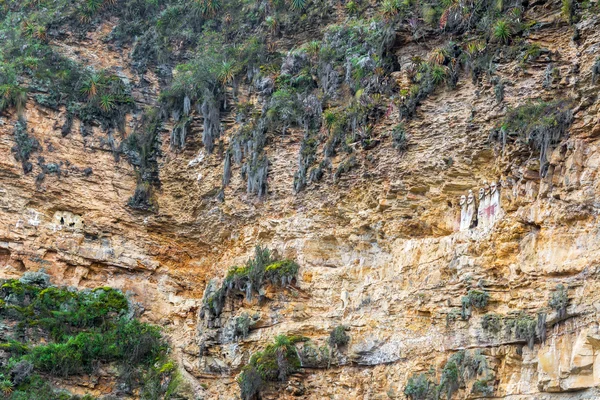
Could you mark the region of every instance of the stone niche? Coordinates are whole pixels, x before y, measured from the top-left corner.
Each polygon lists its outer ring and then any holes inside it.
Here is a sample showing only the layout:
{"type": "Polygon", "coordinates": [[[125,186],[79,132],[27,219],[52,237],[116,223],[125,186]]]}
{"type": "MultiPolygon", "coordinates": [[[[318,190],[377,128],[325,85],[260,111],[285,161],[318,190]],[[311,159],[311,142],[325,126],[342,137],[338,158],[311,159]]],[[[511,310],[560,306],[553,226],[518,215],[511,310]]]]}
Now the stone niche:
{"type": "Polygon", "coordinates": [[[81,216],[68,211],[58,211],[54,213],[52,222],[58,230],[59,229],[69,228],[77,230],[83,229],[84,223],[81,216]]]}

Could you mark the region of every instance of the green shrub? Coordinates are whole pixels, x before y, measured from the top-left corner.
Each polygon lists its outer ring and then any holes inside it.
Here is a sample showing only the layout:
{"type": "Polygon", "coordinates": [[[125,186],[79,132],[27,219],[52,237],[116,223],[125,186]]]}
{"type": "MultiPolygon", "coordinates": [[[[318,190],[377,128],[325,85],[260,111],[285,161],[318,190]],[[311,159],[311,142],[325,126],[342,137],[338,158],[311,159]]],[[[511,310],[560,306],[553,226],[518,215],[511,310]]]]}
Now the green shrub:
{"type": "Polygon", "coordinates": [[[29,159],[32,153],[41,149],[39,142],[28,134],[27,129],[27,121],[23,118],[21,116],[15,124],[13,132],[16,144],[12,149],[16,160],[21,162],[24,172],[27,173],[32,170],[32,165],[29,159]]]}
{"type": "Polygon", "coordinates": [[[477,394],[484,396],[492,396],[494,391],[493,383],[492,381],[492,386],[490,386],[490,381],[487,379],[480,379],[476,381],[475,382],[472,387],[472,393],[477,394]]]}
{"type": "Polygon", "coordinates": [[[237,266],[231,267],[227,273],[222,285],[211,292],[207,289],[203,303],[203,310],[201,315],[204,316],[204,311],[208,311],[210,316],[220,316],[226,297],[235,292],[240,292],[244,293],[247,299],[251,300],[254,294],[258,294],[265,283],[269,283],[283,286],[291,283],[296,276],[299,268],[298,264],[291,260],[277,260],[273,258],[270,250],[256,245],[254,257],[249,259],[244,266],[237,266]]]}
{"type": "Polygon", "coordinates": [[[393,18],[395,17],[400,13],[402,4],[399,0],[385,0],[381,3],[380,10],[380,11],[383,16],[387,18],[393,18]]]}
{"type": "Polygon", "coordinates": [[[285,382],[291,374],[297,371],[301,368],[301,362],[295,344],[300,341],[304,341],[304,338],[289,337],[284,335],[280,335],[275,338],[274,343],[268,345],[264,350],[253,354],[248,364],[244,366],[237,380],[241,393],[242,399],[247,400],[254,398],[268,382],[285,382]]]}
{"type": "Polygon", "coordinates": [[[487,291],[483,290],[471,290],[468,292],[468,296],[470,300],[471,305],[477,308],[484,308],[487,306],[489,298],[489,294],[487,291]]]}
{"type": "Polygon", "coordinates": [[[550,151],[565,137],[573,119],[569,101],[561,100],[556,100],[551,102],[540,101],[527,103],[518,107],[509,110],[500,127],[492,132],[492,137],[506,145],[510,138],[513,142],[518,139],[525,142],[534,153],[539,153],[540,167],[540,175],[545,176],[549,163],[548,159],[550,151]]]}
{"type": "Polygon", "coordinates": [[[43,269],[39,271],[27,271],[19,278],[19,282],[26,285],[35,285],[44,288],[50,286],[50,277],[43,269]]]}
{"type": "Polygon", "coordinates": [[[488,313],[483,316],[481,323],[482,329],[490,332],[495,334],[501,331],[502,325],[502,316],[498,314],[488,313]]]}
{"type": "Polygon", "coordinates": [[[506,326],[507,334],[514,334],[514,338],[521,340],[525,340],[529,348],[533,349],[536,337],[536,322],[533,317],[530,316],[525,313],[521,312],[512,319],[507,319],[505,326],[506,326]]]}
{"type": "Polygon", "coordinates": [[[490,379],[487,361],[485,357],[478,351],[465,351],[463,350],[456,353],[451,356],[446,363],[442,371],[439,390],[446,393],[447,399],[450,400],[459,387],[466,387],[466,382],[473,378],[486,374],[487,378],[490,379]]]}
{"type": "Polygon", "coordinates": [[[473,289],[468,292],[467,296],[462,297],[461,302],[462,306],[461,317],[464,319],[468,319],[471,314],[471,307],[480,308],[486,308],[489,298],[489,294],[484,290],[477,290],[473,289]]]}
{"type": "Polygon", "coordinates": [[[569,299],[567,289],[563,284],[559,284],[554,291],[551,296],[548,303],[550,307],[554,309],[557,313],[558,318],[561,320],[565,318],[567,314],[567,308],[569,304],[569,299]]]}
{"type": "Polygon", "coordinates": [[[400,123],[394,127],[391,133],[393,141],[393,146],[400,151],[406,151],[408,147],[408,141],[406,132],[404,124],[400,123]]]}
{"type": "Polygon", "coordinates": [[[283,286],[287,284],[291,284],[292,280],[296,277],[299,267],[297,263],[291,260],[285,260],[277,261],[266,266],[265,271],[265,279],[273,284],[279,284],[283,286]]]}
{"type": "Polygon", "coordinates": [[[442,371],[440,386],[440,388],[446,392],[447,399],[450,400],[453,394],[459,387],[459,373],[457,363],[451,358],[445,365],[442,371]]]}
{"type": "Polygon", "coordinates": [[[298,10],[303,10],[306,4],[306,0],[290,0],[292,8],[298,10]]]}
{"type": "Polygon", "coordinates": [[[342,325],[337,325],[330,333],[329,342],[332,347],[336,348],[345,346],[349,343],[350,339],[349,335],[346,333],[347,327],[342,325]]]}
{"type": "Polygon", "coordinates": [[[19,85],[17,84],[4,84],[0,86],[0,113],[8,109],[9,108],[14,107],[20,116],[25,108],[27,100],[27,90],[19,85]]]}
{"type": "Polygon", "coordinates": [[[419,374],[410,377],[407,382],[406,386],[404,390],[404,394],[411,400],[429,400],[435,397],[436,387],[435,383],[431,381],[428,375],[424,374],[419,374]]]}
{"type": "Polygon", "coordinates": [[[306,368],[329,368],[334,360],[332,349],[328,345],[324,345],[318,348],[309,341],[305,342],[300,351],[299,356],[302,362],[302,366],[306,368]]]}
{"type": "Polygon", "coordinates": [[[564,19],[570,24],[574,23],[575,12],[574,1],[572,0],[562,0],[561,9],[561,13],[564,19]]]}
{"type": "Polygon", "coordinates": [[[349,15],[355,15],[357,14],[359,10],[358,5],[355,1],[351,0],[348,2],[347,2],[345,7],[346,11],[349,15]]]}
{"type": "Polygon", "coordinates": [[[194,0],[195,4],[201,14],[206,17],[210,18],[216,15],[216,14],[221,8],[221,0],[194,0]]]}
{"type": "Polygon", "coordinates": [[[436,85],[446,82],[447,76],[446,70],[443,66],[437,65],[436,65],[431,68],[431,76],[432,82],[436,85]]]}
{"type": "Polygon", "coordinates": [[[492,35],[496,40],[504,44],[508,44],[512,36],[512,30],[511,26],[509,22],[503,19],[499,19],[495,24],[493,28],[492,35]]]}
{"type": "Polygon", "coordinates": [[[248,315],[247,313],[243,313],[243,314],[235,319],[234,332],[234,337],[237,338],[245,339],[248,335],[250,327],[253,323],[252,319],[248,315]]]}
{"type": "Polygon", "coordinates": [[[56,391],[44,380],[50,377],[68,378],[80,374],[92,374],[101,364],[114,364],[120,372],[118,379],[127,380],[132,389],[141,388],[142,399],[173,398],[176,394],[179,381],[173,363],[167,360],[168,347],[161,335],[159,328],[129,317],[129,305],[125,296],[119,291],[109,287],[80,291],[52,286],[44,273],[28,273],[19,280],[4,280],[0,288],[0,299],[4,305],[2,315],[8,326],[17,328],[19,341],[11,339],[0,345],[1,349],[11,353],[10,363],[0,366],[0,374],[10,374],[14,388],[11,399],[71,399],[70,395],[56,391]],[[40,344],[40,338],[44,338],[44,344],[40,344]]]}

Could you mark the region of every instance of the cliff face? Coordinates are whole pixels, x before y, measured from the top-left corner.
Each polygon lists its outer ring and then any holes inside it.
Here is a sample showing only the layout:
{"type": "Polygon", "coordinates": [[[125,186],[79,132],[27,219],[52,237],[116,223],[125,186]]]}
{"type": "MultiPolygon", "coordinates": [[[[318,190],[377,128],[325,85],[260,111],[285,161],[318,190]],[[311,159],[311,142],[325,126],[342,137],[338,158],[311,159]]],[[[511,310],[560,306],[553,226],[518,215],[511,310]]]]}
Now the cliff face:
{"type": "MultiPolygon", "coordinates": [[[[173,344],[175,359],[201,399],[230,399],[240,393],[235,378],[252,353],[264,347],[279,334],[307,336],[318,346],[325,344],[333,327],[345,325],[351,341],[337,352],[330,367],[304,368],[286,384],[275,384],[263,392],[263,398],[350,399],[402,398],[410,376],[431,371],[431,380],[438,382],[449,357],[461,350],[480,351],[487,361],[485,376],[495,398],[584,399],[600,397],[600,251],[598,209],[600,202],[600,103],[590,74],[600,50],[600,18],[588,14],[575,24],[580,38],[573,40],[573,27],[561,21],[558,4],[539,4],[527,14],[542,26],[525,39],[545,50],[530,63],[501,51],[494,54],[495,76],[504,82],[504,100],[498,103],[489,77],[475,84],[465,74],[454,89],[439,88],[419,105],[415,117],[405,123],[409,146],[403,153],[394,148],[390,132],[399,121],[396,104],[374,125],[375,148],[355,150],[355,166],[340,177],[328,176],[295,194],[294,179],[303,134],[298,128],[272,137],[265,148],[270,160],[267,196],[261,199],[248,193],[236,166],[223,203],[217,199],[222,177],[223,155],[208,153],[202,145],[202,118],[196,116],[183,151],[171,151],[167,131],[162,131],[162,156],[159,160],[160,189],[156,191],[156,212],[135,211],[126,205],[136,186],[136,173],[124,157],[118,158],[103,144],[106,136],[97,126],[92,135],[60,134],[67,114],[28,101],[24,114],[29,134],[41,144],[45,161],[60,164],[61,174],[48,174],[41,183],[36,181],[40,165],[27,175],[13,155],[15,112],[7,112],[0,121],[0,275],[5,278],[44,268],[57,284],[88,288],[107,285],[124,290],[143,307],[142,318],[161,325],[173,344]],[[204,292],[212,278],[222,279],[230,266],[243,264],[259,243],[300,264],[297,280],[285,290],[267,287],[264,300],[229,299],[216,322],[201,314],[204,292]],[[559,97],[571,100],[573,120],[566,135],[549,148],[547,172],[540,174],[540,160],[521,140],[493,141],[489,132],[499,127],[508,111],[538,97],[550,101],[559,97]],[[498,182],[501,211],[493,224],[460,231],[460,196],[483,187],[485,182],[498,182]],[[232,321],[244,313],[257,317],[246,339],[235,341],[226,332],[232,321]],[[568,305],[564,314],[548,305],[559,284],[567,288],[568,305]],[[469,291],[486,292],[490,299],[482,308],[462,303],[469,291]],[[536,324],[533,345],[517,325],[525,314],[536,324]],[[482,327],[483,316],[498,313],[501,327],[495,332],[482,327]],[[559,71],[549,86],[543,87],[549,65],[559,71]]],[[[110,20],[83,39],[69,36],[53,43],[63,55],[117,72],[136,86],[133,95],[138,105],[155,103],[158,83],[154,74],[147,74],[145,87],[131,70],[130,48],[110,49],[100,40],[111,28],[110,20]]],[[[426,58],[431,49],[445,45],[448,38],[432,35],[419,38],[398,31],[393,49],[401,67],[392,74],[400,88],[408,88],[408,65],[415,56],[426,58]]],[[[459,387],[455,398],[481,398],[473,389],[475,377],[459,387]]],[[[223,120],[225,141],[238,126],[227,113],[223,120]]],[[[345,159],[333,156],[334,170],[345,159]]],[[[134,122],[128,117],[127,136],[134,122]]],[[[96,387],[95,394],[111,389],[96,387]]]]}

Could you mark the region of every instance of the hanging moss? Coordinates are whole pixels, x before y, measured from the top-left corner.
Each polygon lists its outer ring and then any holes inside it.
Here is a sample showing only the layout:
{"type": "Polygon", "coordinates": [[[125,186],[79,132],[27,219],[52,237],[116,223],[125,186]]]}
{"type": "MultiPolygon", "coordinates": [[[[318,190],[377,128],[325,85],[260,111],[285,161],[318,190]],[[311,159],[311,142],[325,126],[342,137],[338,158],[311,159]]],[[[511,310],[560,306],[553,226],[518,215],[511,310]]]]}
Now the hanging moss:
{"type": "Polygon", "coordinates": [[[548,158],[551,150],[566,136],[573,119],[570,101],[562,100],[556,100],[551,102],[538,101],[528,103],[510,110],[505,117],[500,127],[492,131],[491,138],[501,141],[504,147],[507,143],[521,140],[528,145],[532,152],[539,154],[540,168],[540,176],[545,176],[549,163],[548,158]]]}
{"type": "Polygon", "coordinates": [[[212,153],[215,140],[220,137],[221,133],[220,122],[220,115],[216,100],[210,91],[205,91],[204,100],[200,108],[204,120],[203,125],[203,130],[202,139],[205,147],[208,153],[212,153]]]}
{"type": "Polygon", "coordinates": [[[548,302],[549,306],[556,310],[559,319],[561,320],[565,318],[567,314],[567,308],[569,304],[569,301],[567,289],[564,285],[560,284],[561,285],[557,285],[555,290],[552,294],[548,302]]]}
{"type": "Polygon", "coordinates": [[[468,319],[471,314],[471,307],[480,308],[486,308],[489,298],[489,294],[484,290],[477,290],[473,289],[468,292],[467,296],[461,297],[461,303],[462,307],[461,314],[462,319],[468,319]]]}
{"type": "Polygon", "coordinates": [[[294,189],[297,194],[305,188],[307,181],[307,173],[310,166],[315,162],[318,143],[317,139],[313,135],[306,133],[301,144],[299,157],[298,168],[294,177],[294,189]]]}
{"type": "Polygon", "coordinates": [[[505,324],[506,330],[507,335],[513,335],[517,339],[526,341],[529,348],[533,349],[536,337],[536,320],[528,314],[521,312],[513,318],[507,319],[505,324]]]}
{"type": "Polygon", "coordinates": [[[502,325],[502,316],[498,314],[488,313],[483,316],[481,323],[482,329],[495,334],[501,331],[502,325]]]}
{"type": "Polygon", "coordinates": [[[543,312],[539,312],[537,316],[537,329],[536,329],[538,337],[541,343],[544,343],[546,339],[546,322],[547,314],[543,312]]]}
{"type": "Polygon", "coordinates": [[[158,160],[161,154],[160,131],[162,127],[162,123],[157,109],[149,108],[143,112],[139,125],[135,128],[134,132],[123,141],[118,149],[118,153],[126,156],[129,162],[133,165],[136,172],[137,184],[134,194],[128,201],[128,206],[135,209],[150,211],[157,211],[158,205],[154,198],[154,190],[160,188],[158,160]]]}
{"type": "Polygon", "coordinates": [[[298,264],[291,260],[276,260],[269,249],[256,245],[254,257],[250,258],[244,266],[234,266],[229,269],[221,286],[217,289],[210,290],[208,286],[204,301],[204,308],[208,310],[211,316],[220,316],[226,298],[234,293],[239,293],[244,294],[247,300],[251,300],[255,294],[259,294],[262,288],[266,282],[276,285],[284,286],[292,283],[296,276],[299,268],[298,264]]]}
{"type": "Polygon", "coordinates": [[[227,151],[225,154],[225,158],[223,175],[222,180],[222,188],[224,188],[228,186],[230,182],[232,173],[231,170],[231,166],[232,158],[231,151],[227,151]]]}
{"type": "Polygon", "coordinates": [[[39,143],[36,139],[30,136],[27,131],[27,122],[24,118],[20,117],[15,124],[13,132],[15,141],[15,146],[13,146],[12,151],[16,160],[21,162],[24,172],[27,173],[31,172],[33,166],[29,159],[32,153],[41,150],[39,143]]]}
{"type": "Polygon", "coordinates": [[[435,370],[432,367],[427,374],[415,374],[408,379],[404,392],[410,400],[432,400],[441,399],[444,393],[447,400],[450,400],[459,388],[463,387],[467,387],[469,382],[476,378],[480,378],[474,382],[472,392],[475,393],[485,393],[489,395],[493,394],[493,385],[494,377],[493,372],[489,367],[486,357],[477,350],[475,351],[462,350],[455,353],[449,357],[442,370],[439,384],[437,386],[432,378],[435,374],[435,370]]]}
{"type": "Polygon", "coordinates": [[[269,163],[266,155],[262,154],[251,161],[250,163],[246,165],[247,183],[247,192],[251,194],[255,194],[259,197],[263,197],[267,192],[267,185],[268,169],[269,163]]]}
{"type": "Polygon", "coordinates": [[[241,170],[242,178],[247,181],[247,193],[256,195],[261,198],[267,194],[267,180],[268,176],[269,162],[264,149],[266,145],[266,131],[264,118],[259,118],[258,122],[254,122],[249,124],[243,124],[230,142],[230,146],[226,153],[224,169],[223,182],[229,183],[229,177],[231,173],[231,167],[232,161],[236,164],[242,166],[241,170]]]}

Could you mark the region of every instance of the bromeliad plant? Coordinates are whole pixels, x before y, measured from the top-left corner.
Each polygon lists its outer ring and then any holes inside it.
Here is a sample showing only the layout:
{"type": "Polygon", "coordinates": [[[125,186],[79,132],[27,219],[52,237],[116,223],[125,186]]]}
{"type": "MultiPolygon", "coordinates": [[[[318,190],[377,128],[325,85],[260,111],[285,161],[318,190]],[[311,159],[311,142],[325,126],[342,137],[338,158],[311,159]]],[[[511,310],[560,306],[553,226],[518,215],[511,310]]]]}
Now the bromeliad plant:
{"type": "Polygon", "coordinates": [[[243,368],[237,379],[238,384],[240,388],[242,399],[246,400],[253,399],[270,382],[286,382],[289,376],[301,368],[301,361],[296,348],[295,344],[307,340],[306,338],[292,336],[280,335],[275,338],[273,343],[268,345],[264,350],[254,353],[250,359],[249,363],[243,368]]]}
{"type": "Polygon", "coordinates": [[[297,275],[299,267],[297,263],[291,260],[286,259],[282,260],[276,260],[269,249],[256,245],[254,257],[248,260],[244,266],[235,266],[230,268],[220,288],[213,291],[207,290],[203,302],[204,304],[201,315],[203,318],[205,310],[208,310],[210,316],[220,316],[226,298],[233,293],[239,293],[244,294],[247,300],[251,300],[254,294],[260,294],[261,288],[267,283],[275,285],[283,286],[291,284],[297,275]]]}

